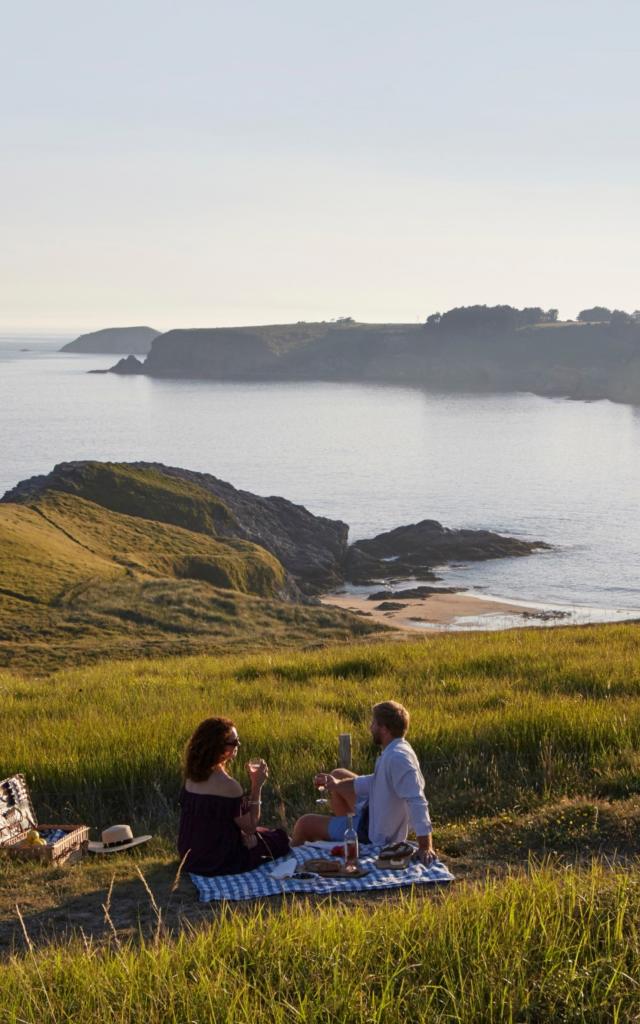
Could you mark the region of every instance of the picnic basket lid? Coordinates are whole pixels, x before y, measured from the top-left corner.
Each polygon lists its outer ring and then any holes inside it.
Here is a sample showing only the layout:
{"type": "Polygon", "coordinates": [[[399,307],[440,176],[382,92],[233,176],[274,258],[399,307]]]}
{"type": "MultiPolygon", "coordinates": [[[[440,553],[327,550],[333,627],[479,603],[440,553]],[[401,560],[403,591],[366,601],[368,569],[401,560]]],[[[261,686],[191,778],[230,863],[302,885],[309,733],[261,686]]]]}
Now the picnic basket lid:
{"type": "Polygon", "coordinates": [[[17,774],[0,782],[0,848],[38,825],[24,775],[17,774]]]}

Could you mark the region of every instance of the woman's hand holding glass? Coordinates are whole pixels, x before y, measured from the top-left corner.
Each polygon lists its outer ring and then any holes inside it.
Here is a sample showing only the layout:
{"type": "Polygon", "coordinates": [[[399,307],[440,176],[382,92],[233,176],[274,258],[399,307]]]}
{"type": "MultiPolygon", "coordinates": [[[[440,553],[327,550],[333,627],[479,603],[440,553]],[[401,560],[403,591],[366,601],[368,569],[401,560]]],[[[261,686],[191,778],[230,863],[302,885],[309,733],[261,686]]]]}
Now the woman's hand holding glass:
{"type": "Polygon", "coordinates": [[[252,788],[253,790],[260,789],[268,777],[269,773],[268,765],[264,759],[260,758],[252,758],[247,765],[247,770],[252,788]]]}

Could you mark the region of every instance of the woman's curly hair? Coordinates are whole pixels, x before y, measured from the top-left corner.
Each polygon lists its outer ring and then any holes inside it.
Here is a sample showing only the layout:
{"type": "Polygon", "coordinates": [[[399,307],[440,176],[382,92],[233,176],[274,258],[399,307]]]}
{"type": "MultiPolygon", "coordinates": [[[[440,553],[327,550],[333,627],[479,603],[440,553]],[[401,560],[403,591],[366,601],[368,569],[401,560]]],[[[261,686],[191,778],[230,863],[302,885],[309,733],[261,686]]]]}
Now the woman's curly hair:
{"type": "Polygon", "coordinates": [[[189,740],[186,746],[183,763],[183,778],[196,782],[206,781],[209,777],[213,766],[221,761],[231,730],[235,727],[233,722],[229,719],[221,717],[212,717],[201,722],[189,740]]]}

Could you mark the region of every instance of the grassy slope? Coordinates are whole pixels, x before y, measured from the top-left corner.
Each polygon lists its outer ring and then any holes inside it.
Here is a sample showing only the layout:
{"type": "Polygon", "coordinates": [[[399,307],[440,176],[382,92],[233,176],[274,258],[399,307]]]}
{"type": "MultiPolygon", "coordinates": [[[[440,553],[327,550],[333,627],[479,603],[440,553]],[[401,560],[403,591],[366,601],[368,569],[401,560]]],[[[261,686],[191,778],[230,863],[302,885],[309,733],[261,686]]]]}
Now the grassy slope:
{"type": "MultiPolygon", "coordinates": [[[[50,671],[62,664],[108,657],[229,649],[346,639],[373,629],[348,615],[321,608],[295,606],[282,599],[286,585],[285,572],[277,559],[264,549],[246,541],[207,535],[230,520],[224,506],[196,487],[147,471],[120,472],[115,466],[110,503],[132,512],[114,511],[84,497],[50,489],[29,505],[0,504],[0,665],[50,671]],[[190,524],[190,528],[170,522],[172,518],[190,524]]],[[[96,466],[85,487],[97,500],[107,488],[104,466],[96,466]]]]}
{"type": "Polygon", "coordinates": [[[8,504],[0,506],[0,594],[10,594],[27,600],[48,603],[66,588],[84,579],[116,577],[124,572],[107,556],[84,549],[58,529],[52,527],[36,510],[28,507],[8,504]]]}
{"type": "Polygon", "coordinates": [[[165,942],[162,931],[140,946],[113,942],[109,950],[100,950],[86,942],[31,958],[16,958],[0,971],[5,1021],[123,1022],[217,1024],[331,1024],[406,1024],[412,1022],[476,1024],[564,1022],[629,1022],[637,1020],[638,998],[640,890],[635,876],[596,868],[586,873],[540,871],[527,878],[463,890],[441,901],[403,899],[390,906],[307,907],[298,903],[279,916],[261,910],[224,915],[211,927],[165,942]]]}
{"type": "Polygon", "coordinates": [[[332,760],[339,731],[354,732],[354,758],[359,770],[371,769],[373,758],[364,726],[372,702],[392,695],[412,709],[412,740],[429,777],[429,793],[437,821],[455,822],[517,809],[527,811],[561,798],[623,799],[640,793],[640,662],[637,625],[615,625],[438,637],[428,640],[255,656],[205,657],[114,663],[56,673],[55,684],[0,675],[6,735],[0,751],[0,774],[21,769],[33,774],[35,798],[52,809],[72,799],[78,813],[106,819],[120,812],[147,828],[166,824],[165,802],[171,802],[176,792],[179,752],[198,719],[217,712],[237,717],[247,753],[264,753],[272,764],[271,811],[281,800],[290,819],[312,802],[311,777],[315,764],[332,760]],[[162,793],[159,818],[149,791],[162,793]]]}
{"type": "Polygon", "coordinates": [[[125,568],[143,575],[200,578],[222,587],[263,596],[274,596],[284,587],[285,573],[277,559],[264,549],[249,542],[231,539],[222,540],[176,525],[111,511],[93,502],[53,491],[48,493],[36,504],[36,508],[53,526],[70,534],[81,547],[100,554],[125,568]]]}
{"type": "Polygon", "coordinates": [[[155,918],[134,867],[142,865],[166,911],[166,924],[177,929],[179,914],[205,921],[220,911],[195,908],[186,882],[171,896],[179,754],[185,739],[200,717],[219,711],[238,720],[244,756],[263,753],[272,767],[265,808],[268,820],[288,819],[312,806],[311,774],[316,765],[332,763],[340,730],[354,733],[356,769],[367,770],[373,763],[364,728],[370,703],[383,696],[397,696],[413,710],[411,738],[424,767],[439,848],[458,876],[472,878],[526,863],[527,853],[567,857],[640,851],[640,664],[637,626],[616,626],[441,637],[427,641],[248,657],[206,657],[112,664],[59,673],[50,681],[0,676],[6,734],[0,753],[0,774],[25,769],[41,816],[58,813],[100,825],[120,818],[157,833],[149,849],[70,870],[11,865],[0,884],[0,926],[11,918],[17,893],[32,936],[67,920],[99,939],[108,929],[99,907],[113,874],[112,916],[121,936],[106,949],[71,946],[17,958],[0,971],[5,1019],[236,1021],[585,1021],[631,1020],[637,1001],[639,890],[633,869],[545,867],[524,876],[457,886],[442,899],[284,906],[278,914],[243,907],[222,915],[215,928],[176,938],[164,932],[130,947],[139,914],[144,932],[152,931],[155,918]]]}
{"type": "Polygon", "coordinates": [[[235,526],[234,517],[224,503],[196,485],[151,469],[137,469],[131,466],[117,463],[95,462],[83,464],[81,473],[64,475],[64,486],[72,493],[112,511],[179,526],[197,532],[216,535],[235,526]]]}

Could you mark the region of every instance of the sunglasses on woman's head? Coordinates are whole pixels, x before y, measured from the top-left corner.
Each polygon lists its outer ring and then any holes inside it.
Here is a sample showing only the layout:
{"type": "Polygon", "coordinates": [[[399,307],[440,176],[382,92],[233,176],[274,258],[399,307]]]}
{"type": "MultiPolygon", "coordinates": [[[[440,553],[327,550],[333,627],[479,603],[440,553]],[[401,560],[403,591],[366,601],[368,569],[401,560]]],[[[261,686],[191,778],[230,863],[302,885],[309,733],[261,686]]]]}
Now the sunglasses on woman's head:
{"type": "Polygon", "coordinates": [[[226,747],[236,747],[240,746],[240,742],[239,738],[233,738],[235,739],[228,740],[225,744],[226,747]]]}

